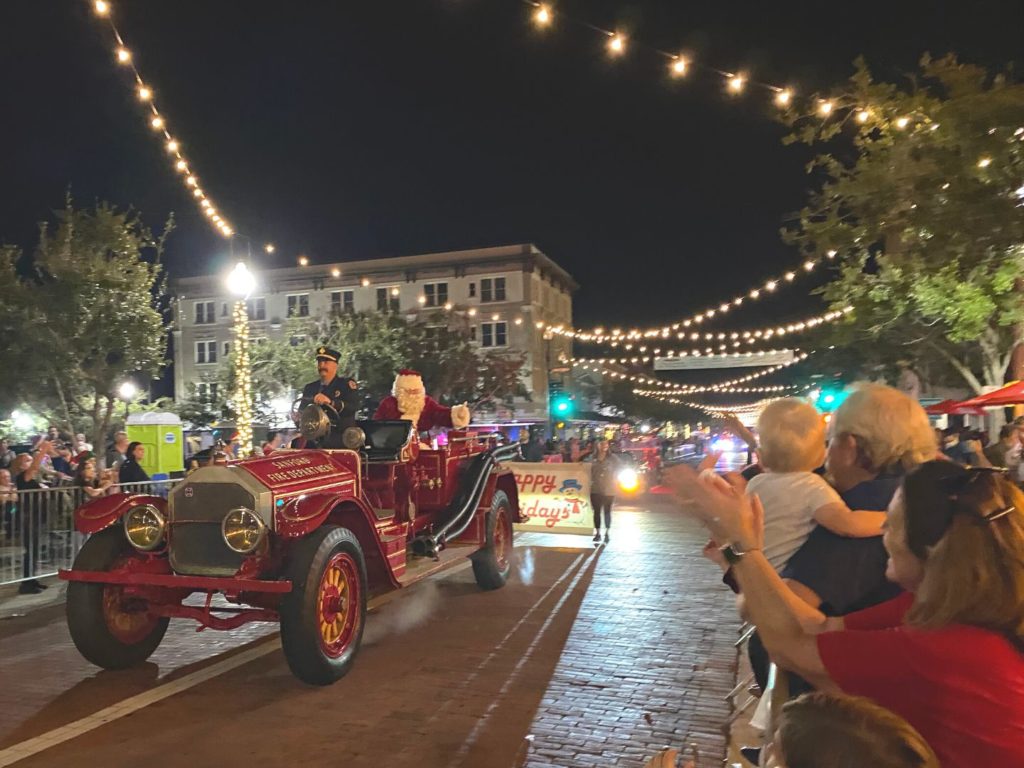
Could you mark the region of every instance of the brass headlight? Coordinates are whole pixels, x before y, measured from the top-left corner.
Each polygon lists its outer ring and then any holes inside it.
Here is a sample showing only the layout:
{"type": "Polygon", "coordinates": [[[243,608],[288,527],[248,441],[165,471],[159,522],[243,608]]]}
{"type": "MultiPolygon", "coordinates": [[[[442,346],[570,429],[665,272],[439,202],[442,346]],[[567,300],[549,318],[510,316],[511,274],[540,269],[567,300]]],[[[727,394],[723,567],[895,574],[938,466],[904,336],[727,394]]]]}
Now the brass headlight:
{"type": "Polygon", "coordinates": [[[134,507],[125,514],[123,523],[126,537],[135,548],[142,551],[150,551],[158,547],[163,541],[166,528],[165,518],[155,506],[146,504],[134,507]]]}
{"type": "Polygon", "coordinates": [[[254,551],[262,542],[266,534],[266,527],[262,519],[251,510],[243,507],[239,507],[231,510],[222,521],[222,534],[225,542],[230,549],[239,554],[248,554],[254,551]]]}
{"type": "Polygon", "coordinates": [[[366,437],[365,433],[360,427],[347,427],[342,434],[342,443],[345,448],[351,450],[358,450],[365,445],[366,437]]]}

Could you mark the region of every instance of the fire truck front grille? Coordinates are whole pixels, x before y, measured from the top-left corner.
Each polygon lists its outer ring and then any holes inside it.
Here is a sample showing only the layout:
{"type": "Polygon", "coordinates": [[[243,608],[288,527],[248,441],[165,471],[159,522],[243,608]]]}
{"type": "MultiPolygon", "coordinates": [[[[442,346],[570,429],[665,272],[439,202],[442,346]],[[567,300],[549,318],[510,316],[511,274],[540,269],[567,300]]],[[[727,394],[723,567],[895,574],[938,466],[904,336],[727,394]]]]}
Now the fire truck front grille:
{"type": "Polygon", "coordinates": [[[255,510],[253,495],[241,486],[229,483],[189,483],[174,494],[170,515],[169,548],[171,566],[175,572],[190,575],[215,576],[230,576],[236,573],[245,557],[227,547],[221,532],[221,522],[230,510],[239,507],[255,510]]]}

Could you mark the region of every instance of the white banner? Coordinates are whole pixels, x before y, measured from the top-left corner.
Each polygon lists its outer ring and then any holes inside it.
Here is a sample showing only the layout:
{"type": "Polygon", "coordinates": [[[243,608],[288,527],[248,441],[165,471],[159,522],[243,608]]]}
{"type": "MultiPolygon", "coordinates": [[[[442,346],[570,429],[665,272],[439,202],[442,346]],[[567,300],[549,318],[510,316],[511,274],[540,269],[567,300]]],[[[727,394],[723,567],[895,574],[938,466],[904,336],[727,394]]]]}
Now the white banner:
{"type": "Polygon", "coordinates": [[[527,523],[515,525],[515,530],[563,533],[590,533],[593,525],[593,512],[590,502],[590,465],[582,463],[517,463],[507,464],[514,472],[518,488],[520,509],[530,519],[527,523]]]}
{"type": "Polygon", "coordinates": [[[783,365],[792,363],[796,360],[793,350],[778,350],[778,351],[729,354],[712,354],[697,356],[675,357],[668,358],[664,357],[654,358],[654,370],[692,370],[783,365]]]}

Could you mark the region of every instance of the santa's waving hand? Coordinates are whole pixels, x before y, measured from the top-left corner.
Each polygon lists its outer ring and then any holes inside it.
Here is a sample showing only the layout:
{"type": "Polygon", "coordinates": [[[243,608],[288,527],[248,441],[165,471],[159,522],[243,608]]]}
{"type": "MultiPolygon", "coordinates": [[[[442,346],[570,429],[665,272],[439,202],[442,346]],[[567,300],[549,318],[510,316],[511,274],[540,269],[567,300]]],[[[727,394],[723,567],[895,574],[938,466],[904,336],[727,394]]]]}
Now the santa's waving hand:
{"type": "Polygon", "coordinates": [[[471,419],[471,414],[466,403],[452,407],[442,405],[426,394],[421,374],[412,370],[404,369],[399,371],[394,382],[391,395],[382,400],[374,415],[374,419],[383,420],[391,420],[400,419],[412,421],[420,432],[442,427],[461,429],[467,426],[471,419]]]}

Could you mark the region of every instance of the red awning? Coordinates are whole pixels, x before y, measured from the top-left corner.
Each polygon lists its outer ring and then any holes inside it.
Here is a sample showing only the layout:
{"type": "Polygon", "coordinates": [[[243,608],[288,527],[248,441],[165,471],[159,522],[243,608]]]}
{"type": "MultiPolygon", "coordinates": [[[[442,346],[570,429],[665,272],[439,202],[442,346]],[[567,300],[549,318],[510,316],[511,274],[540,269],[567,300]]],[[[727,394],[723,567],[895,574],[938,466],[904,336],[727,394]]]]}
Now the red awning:
{"type": "Polygon", "coordinates": [[[992,392],[959,403],[960,407],[993,407],[1019,405],[1024,405],[1024,381],[1017,381],[992,392]]]}
{"type": "Polygon", "coordinates": [[[948,399],[929,406],[925,409],[928,414],[933,416],[944,415],[984,415],[984,411],[982,408],[969,406],[951,399],[948,399]]]}

